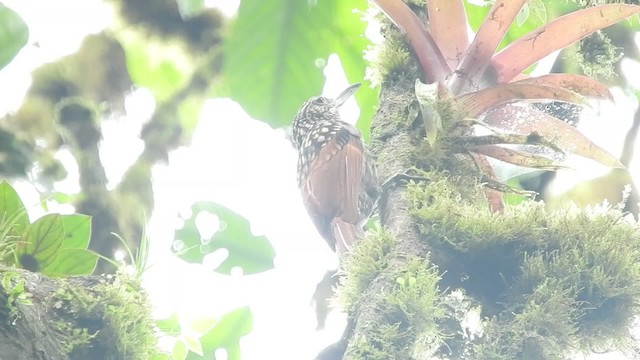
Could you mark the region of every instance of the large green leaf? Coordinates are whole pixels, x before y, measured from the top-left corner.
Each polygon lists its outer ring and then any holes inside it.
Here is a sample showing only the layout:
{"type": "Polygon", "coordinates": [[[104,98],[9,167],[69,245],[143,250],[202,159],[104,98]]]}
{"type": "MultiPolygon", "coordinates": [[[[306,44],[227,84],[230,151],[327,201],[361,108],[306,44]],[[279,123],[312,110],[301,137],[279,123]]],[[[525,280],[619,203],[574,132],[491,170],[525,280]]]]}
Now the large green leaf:
{"type": "MultiPolygon", "coordinates": [[[[343,1],[339,0],[325,0],[314,2],[295,0],[242,0],[237,19],[232,25],[224,44],[224,93],[240,103],[249,114],[274,126],[282,126],[291,122],[299,106],[310,97],[320,94],[324,81],[322,72],[329,55],[333,53],[338,55],[350,82],[362,82],[365,69],[363,51],[369,42],[364,36],[365,24],[355,9],[367,9],[366,0],[343,1]]],[[[359,125],[367,137],[370,122],[377,100],[376,91],[364,85],[356,96],[361,109],[361,120],[359,125]]]]}
{"type": "Polygon", "coordinates": [[[192,205],[192,215],[185,222],[183,227],[175,231],[175,240],[182,245],[174,249],[180,258],[188,262],[201,263],[206,255],[225,248],[228,252],[228,257],[214,270],[221,273],[229,274],[233,268],[238,267],[242,269],[244,274],[258,273],[273,268],[274,251],[266,236],[256,236],[251,233],[249,221],[236,213],[220,205],[209,202],[197,202],[192,205]],[[196,217],[202,212],[207,212],[215,215],[219,218],[220,228],[209,238],[205,238],[201,235],[196,226],[196,217]]]}
{"type": "Polygon", "coordinates": [[[13,60],[13,59],[27,42],[29,35],[28,27],[21,17],[14,11],[0,3],[0,69],[1,69],[13,60]]]}
{"type": "Polygon", "coordinates": [[[91,274],[95,268],[98,258],[94,252],[87,250],[91,235],[91,217],[86,215],[78,214],[73,214],[69,215],[61,215],[64,233],[63,241],[60,249],[54,261],[40,271],[51,276],[62,276],[91,274]]]}
{"type": "Polygon", "coordinates": [[[18,250],[18,255],[21,265],[26,269],[33,271],[41,271],[54,262],[57,255],[62,244],[64,236],[64,231],[61,216],[57,214],[49,214],[42,217],[37,220],[27,228],[23,238],[23,242],[18,250]]]}
{"type": "Polygon", "coordinates": [[[80,214],[71,214],[69,215],[61,215],[62,224],[63,224],[64,233],[63,248],[75,248],[86,249],[88,246],[91,234],[91,216],[80,214]]]}
{"type": "Polygon", "coordinates": [[[0,223],[7,225],[12,227],[11,231],[17,235],[21,235],[29,224],[28,216],[23,203],[16,192],[5,180],[0,183],[0,223]]]}
{"type": "Polygon", "coordinates": [[[17,252],[18,258],[22,267],[32,271],[38,271],[49,276],[85,275],[93,272],[98,258],[94,252],[87,250],[90,237],[90,216],[76,214],[68,215],[50,214],[42,217],[37,220],[27,228],[17,252]]]}
{"type": "Polygon", "coordinates": [[[61,249],[57,257],[49,264],[41,269],[41,272],[49,276],[55,276],[60,277],[76,275],[89,275],[94,271],[98,258],[95,252],[86,249],[76,248],[71,248],[67,249],[61,249]]]}

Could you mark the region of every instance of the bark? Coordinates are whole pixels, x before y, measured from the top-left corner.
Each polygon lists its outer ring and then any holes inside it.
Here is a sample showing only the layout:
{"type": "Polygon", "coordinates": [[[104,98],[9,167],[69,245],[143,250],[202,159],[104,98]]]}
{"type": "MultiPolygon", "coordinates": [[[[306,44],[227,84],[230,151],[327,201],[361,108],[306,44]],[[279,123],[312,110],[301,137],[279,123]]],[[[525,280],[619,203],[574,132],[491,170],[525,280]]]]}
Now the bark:
{"type": "MultiPolygon", "coordinates": [[[[357,312],[351,316],[353,332],[348,338],[344,359],[355,358],[352,351],[357,339],[365,338],[370,329],[368,325],[382,322],[380,311],[377,311],[381,293],[393,285],[394,279],[388,275],[403,267],[408,258],[415,257],[425,258],[429,252],[413,224],[411,215],[407,211],[408,205],[404,196],[405,187],[398,183],[383,193],[379,203],[381,225],[390,231],[397,241],[395,255],[390,261],[387,269],[376,277],[362,296],[362,301],[357,312]]],[[[413,124],[416,118],[418,105],[414,97],[414,82],[406,79],[396,83],[381,87],[380,106],[373,120],[372,139],[372,150],[378,159],[384,159],[378,162],[380,179],[388,179],[397,174],[403,173],[413,166],[412,151],[416,146],[416,137],[414,133],[413,124]]]]}

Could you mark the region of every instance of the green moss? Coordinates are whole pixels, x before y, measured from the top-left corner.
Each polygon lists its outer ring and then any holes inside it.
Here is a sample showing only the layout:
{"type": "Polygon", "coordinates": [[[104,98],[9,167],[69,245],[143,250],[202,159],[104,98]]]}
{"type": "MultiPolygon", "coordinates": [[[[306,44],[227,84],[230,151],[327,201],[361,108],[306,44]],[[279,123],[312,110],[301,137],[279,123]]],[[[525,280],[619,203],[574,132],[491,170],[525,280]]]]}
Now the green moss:
{"type": "Polygon", "coordinates": [[[88,344],[97,336],[98,332],[90,333],[87,328],[79,328],[68,322],[61,321],[56,323],[56,328],[61,334],[65,334],[60,343],[63,351],[70,354],[77,348],[88,344]]]}
{"type": "Polygon", "coordinates": [[[364,359],[410,358],[410,354],[433,350],[435,344],[440,344],[441,336],[436,325],[436,320],[444,316],[444,311],[440,305],[438,287],[439,278],[436,268],[425,259],[410,259],[399,268],[390,269],[390,263],[396,255],[395,250],[395,238],[387,230],[378,228],[368,232],[366,238],[359,243],[345,260],[344,265],[345,269],[338,292],[338,299],[346,310],[350,312],[363,306],[362,300],[366,302],[372,300],[362,296],[375,280],[381,284],[386,284],[383,292],[374,296],[380,296],[379,301],[375,301],[376,305],[374,320],[362,326],[366,329],[367,339],[355,339],[352,349],[352,357],[364,359]]]}
{"type": "Polygon", "coordinates": [[[611,43],[611,39],[601,31],[597,31],[588,36],[580,41],[578,47],[576,54],[577,62],[584,74],[595,79],[608,80],[616,77],[615,65],[621,59],[623,55],[618,48],[611,43]]]}
{"type": "Polygon", "coordinates": [[[528,354],[538,354],[541,359],[562,359],[572,349],[586,351],[625,344],[629,340],[628,329],[634,316],[638,314],[637,303],[640,296],[640,227],[638,223],[624,216],[618,208],[604,207],[587,210],[574,209],[550,212],[544,209],[544,204],[528,201],[516,206],[507,206],[503,214],[491,213],[483,200],[480,185],[473,186],[471,181],[434,172],[425,175],[431,182],[409,185],[407,193],[410,209],[426,242],[433,251],[432,258],[446,272],[440,286],[463,289],[482,303],[484,314],[493,318],[485,327],[486,341],[476,349],[479,358],[527,358],[528,354]]]}
{"type": "Polygon", "coordinates": [[[139,282],[121,274],[111,286],[105,286],[105,293],[107,297],[114,300],[106,306],[106,312],[108,323],[112,328],[117,339],[118,348],[122,354],[126,354],[132,358],[144,358],[150,354],[154,354],[156,350],[156,339],[153,333],[153,323],[151,319],[150,306],[146,299],[146,295],[142,290],[139,282]]]}
{"type": "Polygon", "coordinates": [[[18,304],[31,305],[30,294],[25,291],[24,284],[24,280],[20,278],[18,273],[9,271],[2,272],[2,278],[0,281],[0,314],[6,315],[2,317],[11,321],[15,321],[19,315],[17,306],[18,304]]]}
{"type": "Polygon", "coordinates": [[[105,358],[147,359],[156,353],[156,339],[153,333],[153,325],[150,315],[150,307],[138,282],[121,272],[118,275],[107,279],[101,279],[99,284],[95,286],[91,290],[68,284],[54,293],[51,298],[52,303],[57,304],[56,308],[65,307],[65,314],[71,314],[71,318],[64,318],[57,327],[64,336],[62,342],[65,348],[72,354],[81,353],[84,346],[94,347],[97,340],[102,344],[116,344],[116,350],[110,355],[105,353],[105,358]]]}
{"type": "Polygon", "coordinates": [[[398,323],[403,324],[402,328],[409,330],[413,337],[410,344],[413,353],[417,355],[431,350],[442,341],[442,335],[436,322],[445,316],[445,312],[440,302],[440,294],[438,289],[439,275],[435,266],[425,259],[411,258],[406,263],[403,269],[395,272],[395,283],[393,288],[382,295],[385,308],[384,312],[390,324],[398,323]]]}
{"type": "Polygon", "coordinates": [[[375,360],[398,359],[410,358],[403,347],[397,345],[406,343],[406,339],[410,334],[406,331],[400,330],[400,324],[367,324],[366,331],[367,337],[361,336],[354,338],[349,354],[349,358],[358,359],[375,360]]]}
{"type": "Polygon", "coordinates": [[[434,319],[442,315],[442,311],[437,308],[439,293],[438,295],[437,285],[439,278],[436,268],[426,260],[413,258],[408,260],[403,269],[395,272],[395,282],[393,290],[383,295],[384,302],[391,312],[401,311],[399,316],[405,319],[411,326],[420,330],[432,325],[434,319]]]}
{"type": "Polygon", "coordinates": [[[356,338],[353,344],[351,356],[358,359],[407,359],[433,352],[442,341],[442,337],[436,322],[444,316],[445,312],[439,300],[440,295],[437,286],[439,279],[436,268],[425,259],[411,258],[399,270],[393,270],[382,275],[388,284],[378,296],[380,296],[373,321],[362,325],[366,338],[356,338]]]}
{"type": "Polygon", "coordinates": [[[394,237],[385,229],[378,228],[368,232],[365,238],[361,240],[345,259],[343,264],[344,272],[337,293],[338,301],[345,310],[350,311],[354,309],[364,291],[375,277],[379,275],[387,266],[392,253],[395,241],[394,237]]]}
{"type": "Polygon", "coordinates": [[[368,48],[365,53],[365,58],[369,63],[365,78],[373,84],[377,86],[386,81],[391,81],[400,80],[408,74],[415,74],[417,71],[417,64],[414,57],[411,53],[406,41],[406,37],[389,18],[380,11],[372,10],[366,14],[373,21],[380,24],[381,28],[381,33],[384,37],[383,41],[373,45],[368,48]]]}

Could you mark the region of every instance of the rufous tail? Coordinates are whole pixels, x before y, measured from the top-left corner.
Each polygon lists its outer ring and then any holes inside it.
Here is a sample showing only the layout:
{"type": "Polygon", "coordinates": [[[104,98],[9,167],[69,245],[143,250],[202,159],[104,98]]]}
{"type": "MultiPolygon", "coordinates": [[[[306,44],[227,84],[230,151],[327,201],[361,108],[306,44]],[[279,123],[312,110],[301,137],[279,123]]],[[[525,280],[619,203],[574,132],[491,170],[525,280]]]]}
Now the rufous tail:
{"type": "Polygon", "coordinates": [[[336,244],[336,248],[338,251],[341,257],[350,252],[352,246],[356,241],[364,236],[364,232],[361,226],[346,222],[340,218],[336,218],[331,222],[331,226],[336,244]]]}

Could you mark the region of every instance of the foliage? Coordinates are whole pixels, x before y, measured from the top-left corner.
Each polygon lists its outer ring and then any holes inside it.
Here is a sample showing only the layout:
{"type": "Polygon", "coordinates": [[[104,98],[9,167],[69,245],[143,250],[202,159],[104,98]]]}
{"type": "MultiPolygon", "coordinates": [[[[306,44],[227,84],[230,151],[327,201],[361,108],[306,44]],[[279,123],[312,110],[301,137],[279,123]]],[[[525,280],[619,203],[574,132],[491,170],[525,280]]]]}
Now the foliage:
{"type": "Polygon", "coordinates": [[[46,215],[30,224],[24,205],[13,188],[4,180],[0,185],[0,217],[3,221],[0,231],[2,235],[0,242],[0,251],[6,265],[18,266],[33,271],[37,271],[49,276],[59,277],[73,275],[89,274],[93,272],[98,258],[96,254],[87,249],[90,237],[91,221],[88,216],[78,214],[66,215],[52,214],[46,215]]]}
{"type": "Polygon", "coordinates": [[[206,255],[211,254],[221,249],[226,249],[228,255],[214,271],[229,275],[234,268],[240,268],[244,274],[251,274],[265,271],[273,268],[273,259],[275,255],[271,245],[265,236],[256,236],[252,234],[248,221],[236,213],[218,204],[207,202],[197,202],[192,205],[190,217],[185,220],[184,226],[175,232],[173,250],[179,257],[188,262],[195,263],[202,263],[206,255]],[[202,214],[214,215],[218,221],[218,228],[209,236],[202,234],[196,225],[197,217],[202,214]]]}
{"type": "MultiPolygon", "coordinates": [[[[330,54],[337,54],[350,82],[361,82],[364,76],[365,63],[362,54],[369,42],[363,35],[366,25],[360,18],[367,7],[366,0],[350,1],[330,0],[314,2],[283,0],[274,1],[246,0],[241,2],[237,18],[230,28],[223,47],[225,61],[223,71],[222,95],[228,95],[242,105],[249,114],[274,126],[289,124],[301,102],[320,93],[324,82],[322,72],[330,54]]],[[[355,96],[361,110],[358,127],[367,139],[376,100],[376,91],[364,85],[355,96]]]]}
{"type": "Polygon", "coordinates": [[[248,334],[252,328],[252,315],[248,306],[234,310],[226,314],[219,319],[199,319],[184,327],[180,323],[178,315],[174,313],[170,318],[158,320],[157,325],[164,334],[175,339],[175,343],[171,352],[172,360],[182,360],[209,359],[214,358],[218,349],[224,349],[228,360],[240,360],[240,350],[239,341],[241,337],[248,334]]]}

